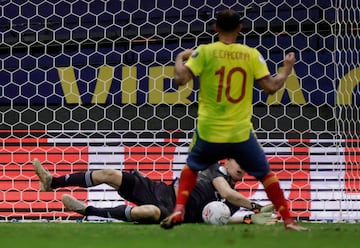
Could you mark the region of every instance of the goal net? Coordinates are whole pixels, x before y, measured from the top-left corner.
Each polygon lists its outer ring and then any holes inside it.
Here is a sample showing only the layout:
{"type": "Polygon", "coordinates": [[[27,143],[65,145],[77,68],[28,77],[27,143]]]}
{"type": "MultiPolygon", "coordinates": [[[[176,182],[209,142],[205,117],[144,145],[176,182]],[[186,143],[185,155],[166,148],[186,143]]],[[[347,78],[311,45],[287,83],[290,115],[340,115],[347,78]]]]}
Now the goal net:
{"type": "MultiPolygon", "coordinates": [[[[317,221],[355,221],[360,219],[359,164],[360,160],[359,87],[360,72],[359,53],[360,44],[359,31],[360,7],[358,1],[335,0],[325,1],[312,0],[280,1],[223,1],[219,0],[199,1],[134,1],[120,0],[68,1],[58,0],[36,1],[0,1],[1,57],[0,86],[0,162],[2,170],[0,176],[0,220],[12,220],[73,219],[79,216],[64,209],[60,199],[63,193],[69,193],[91,205],[102,207],[115,206],[124,203],[115,190],[105,185],[87,189],[73,187],[58,189],[53,192],[39,192],[38,179],[32,169],[31,161],[37,157],[51,173],[57,176],[75,172],[108,168],[127,170],[136,168],[151,178],[168,182],[178,176],[184,164],[196,121],[198,80],[178,89],[172,81],[174,58],[179,51],[217,40],[212,25],[216,11],[226,8],[232,8],[243,13],[244,29],[238,41],[257,48],[267,60],[270,72],[276,74],[287,51],[296,52],[297,63],[284,88],[272,96],[268,96],[256,86],[254,90],[254,129],[269,159],[271,167],[278,176],[288,198],[292,213],[296,218],[317,221]]],[[[253,178],[247,177],[236,187],[239,192],[260,203],[269,203],[264,190],[253,178]]]]}

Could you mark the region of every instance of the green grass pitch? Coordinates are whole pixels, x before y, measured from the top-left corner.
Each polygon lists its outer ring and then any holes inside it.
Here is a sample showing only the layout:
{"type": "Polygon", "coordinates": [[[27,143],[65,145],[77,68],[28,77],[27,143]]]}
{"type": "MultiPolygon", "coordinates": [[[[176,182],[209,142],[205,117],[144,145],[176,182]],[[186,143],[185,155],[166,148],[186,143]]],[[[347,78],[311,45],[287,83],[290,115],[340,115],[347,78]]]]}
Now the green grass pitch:
{"type": "Polygon", "coordinates": [[[8,247],[65,248],[75,247],[80,248],[124,247],[135,248],[139,247],[176,248],[202,247],[206,248],[219,247],[269,248],[274,247],[308,248],[313,247],[320,248],[324,247],[329,248],[334,247],[339,248],[360,247],[360,223],[353,224],[339,223],[303,223],[304,226],[311,228],[310,232],[297,232],[285,231],[281,223],[272,226],[252,225],[240,224],[236,225],[212,226],[204,224],[184,224],[169,230],[163,230],[157,225],[142,225],[130,223],[81,223],[47,222],[25,223],[19,222],[15,223],[1,222],[0,227],[0,247],[8,247]]]}

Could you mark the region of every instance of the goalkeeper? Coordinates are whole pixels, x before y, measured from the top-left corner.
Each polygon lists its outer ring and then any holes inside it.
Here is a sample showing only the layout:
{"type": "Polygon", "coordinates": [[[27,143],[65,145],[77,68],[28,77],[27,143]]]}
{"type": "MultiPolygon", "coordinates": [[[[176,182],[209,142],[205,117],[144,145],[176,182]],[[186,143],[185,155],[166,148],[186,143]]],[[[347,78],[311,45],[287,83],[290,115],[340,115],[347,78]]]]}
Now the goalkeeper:
{"type": "MultiPolygon", "coordinates": [[[[74,186],[89,188],[104,183],[114,188],[122,198],[137,205],[136,206],[126,205],[121,205],[109,208],[99,208],[92,206],[87,206],[82,202],[76,199],[70,195],[64,194],[62,200],[67,209],[74,211],[85,216],[95,216],[120,220],[129,222],[148,223],[158,223],[171,213],[175,205],[177,186],[177,179],[170,185],[152,180],[142,175],[136,170],[129,172],[123,172],[119,170],[107,169],[68,174],[60,177],[54,177],[43,167],[38,159],[34,159],[33,164],[35,172],[39,176],[40,191],[51,191],[56,188],[74,186]]],[[[200,173],[197,184],[188,201],[185,222],[189,223],[202,222],[202,210],[205,205],[210,202],[225,199],[233,215],[237,211],[235,217],[229,219],[229,223],[244,223],[271,224],[277,221],[277,218],[272,215],[273,206],[269,205],[264,207],[256,203],[252,202],[234,189],[235,183],[241,180],[245,173],[233,159],[228,159],[223,166],[217,163],[200,173]],[[240,206],[253,212],[243,214],[237,212],[240,206]]]]}

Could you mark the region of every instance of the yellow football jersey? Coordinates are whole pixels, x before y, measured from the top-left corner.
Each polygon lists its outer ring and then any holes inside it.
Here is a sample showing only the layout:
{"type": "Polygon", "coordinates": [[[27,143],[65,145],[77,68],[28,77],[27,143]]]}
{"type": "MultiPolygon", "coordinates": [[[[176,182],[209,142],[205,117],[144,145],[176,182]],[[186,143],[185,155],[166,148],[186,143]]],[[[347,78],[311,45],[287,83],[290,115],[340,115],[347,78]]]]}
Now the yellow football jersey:
{"type": "Polygon", "coordinates": [[[266,63],[264,59],[257,49],[241,44],[225,44],[221,42],[216,42],[205,45],[200,45],[193,53],[185,65],[190,69],[195,76],[199,76],[200,83],[198,116],[197,129],[200,137],[206,141],[218,143],[232,143],[244,141],[248,139],[252,125],[251,119],[252,115],[252,104],[254,80],[264,78],[270,74],[266,63]]]}

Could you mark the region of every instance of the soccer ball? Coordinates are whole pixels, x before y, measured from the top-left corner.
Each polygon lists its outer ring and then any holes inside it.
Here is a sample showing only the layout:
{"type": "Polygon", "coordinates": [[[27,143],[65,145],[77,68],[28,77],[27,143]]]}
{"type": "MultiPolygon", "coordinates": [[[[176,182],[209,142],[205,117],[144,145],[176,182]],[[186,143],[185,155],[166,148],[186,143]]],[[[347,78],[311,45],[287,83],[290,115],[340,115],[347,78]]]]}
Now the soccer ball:
{"type": "Polygon", "coordinates": [[[213,201],[209,203],[203,208],[202,214],[202,218],[205,223],[215,225],[222,225],[227,224],[231,215],[231,214],[230,210],[228,206],[222,202],[218,201],[213,201]]]}

